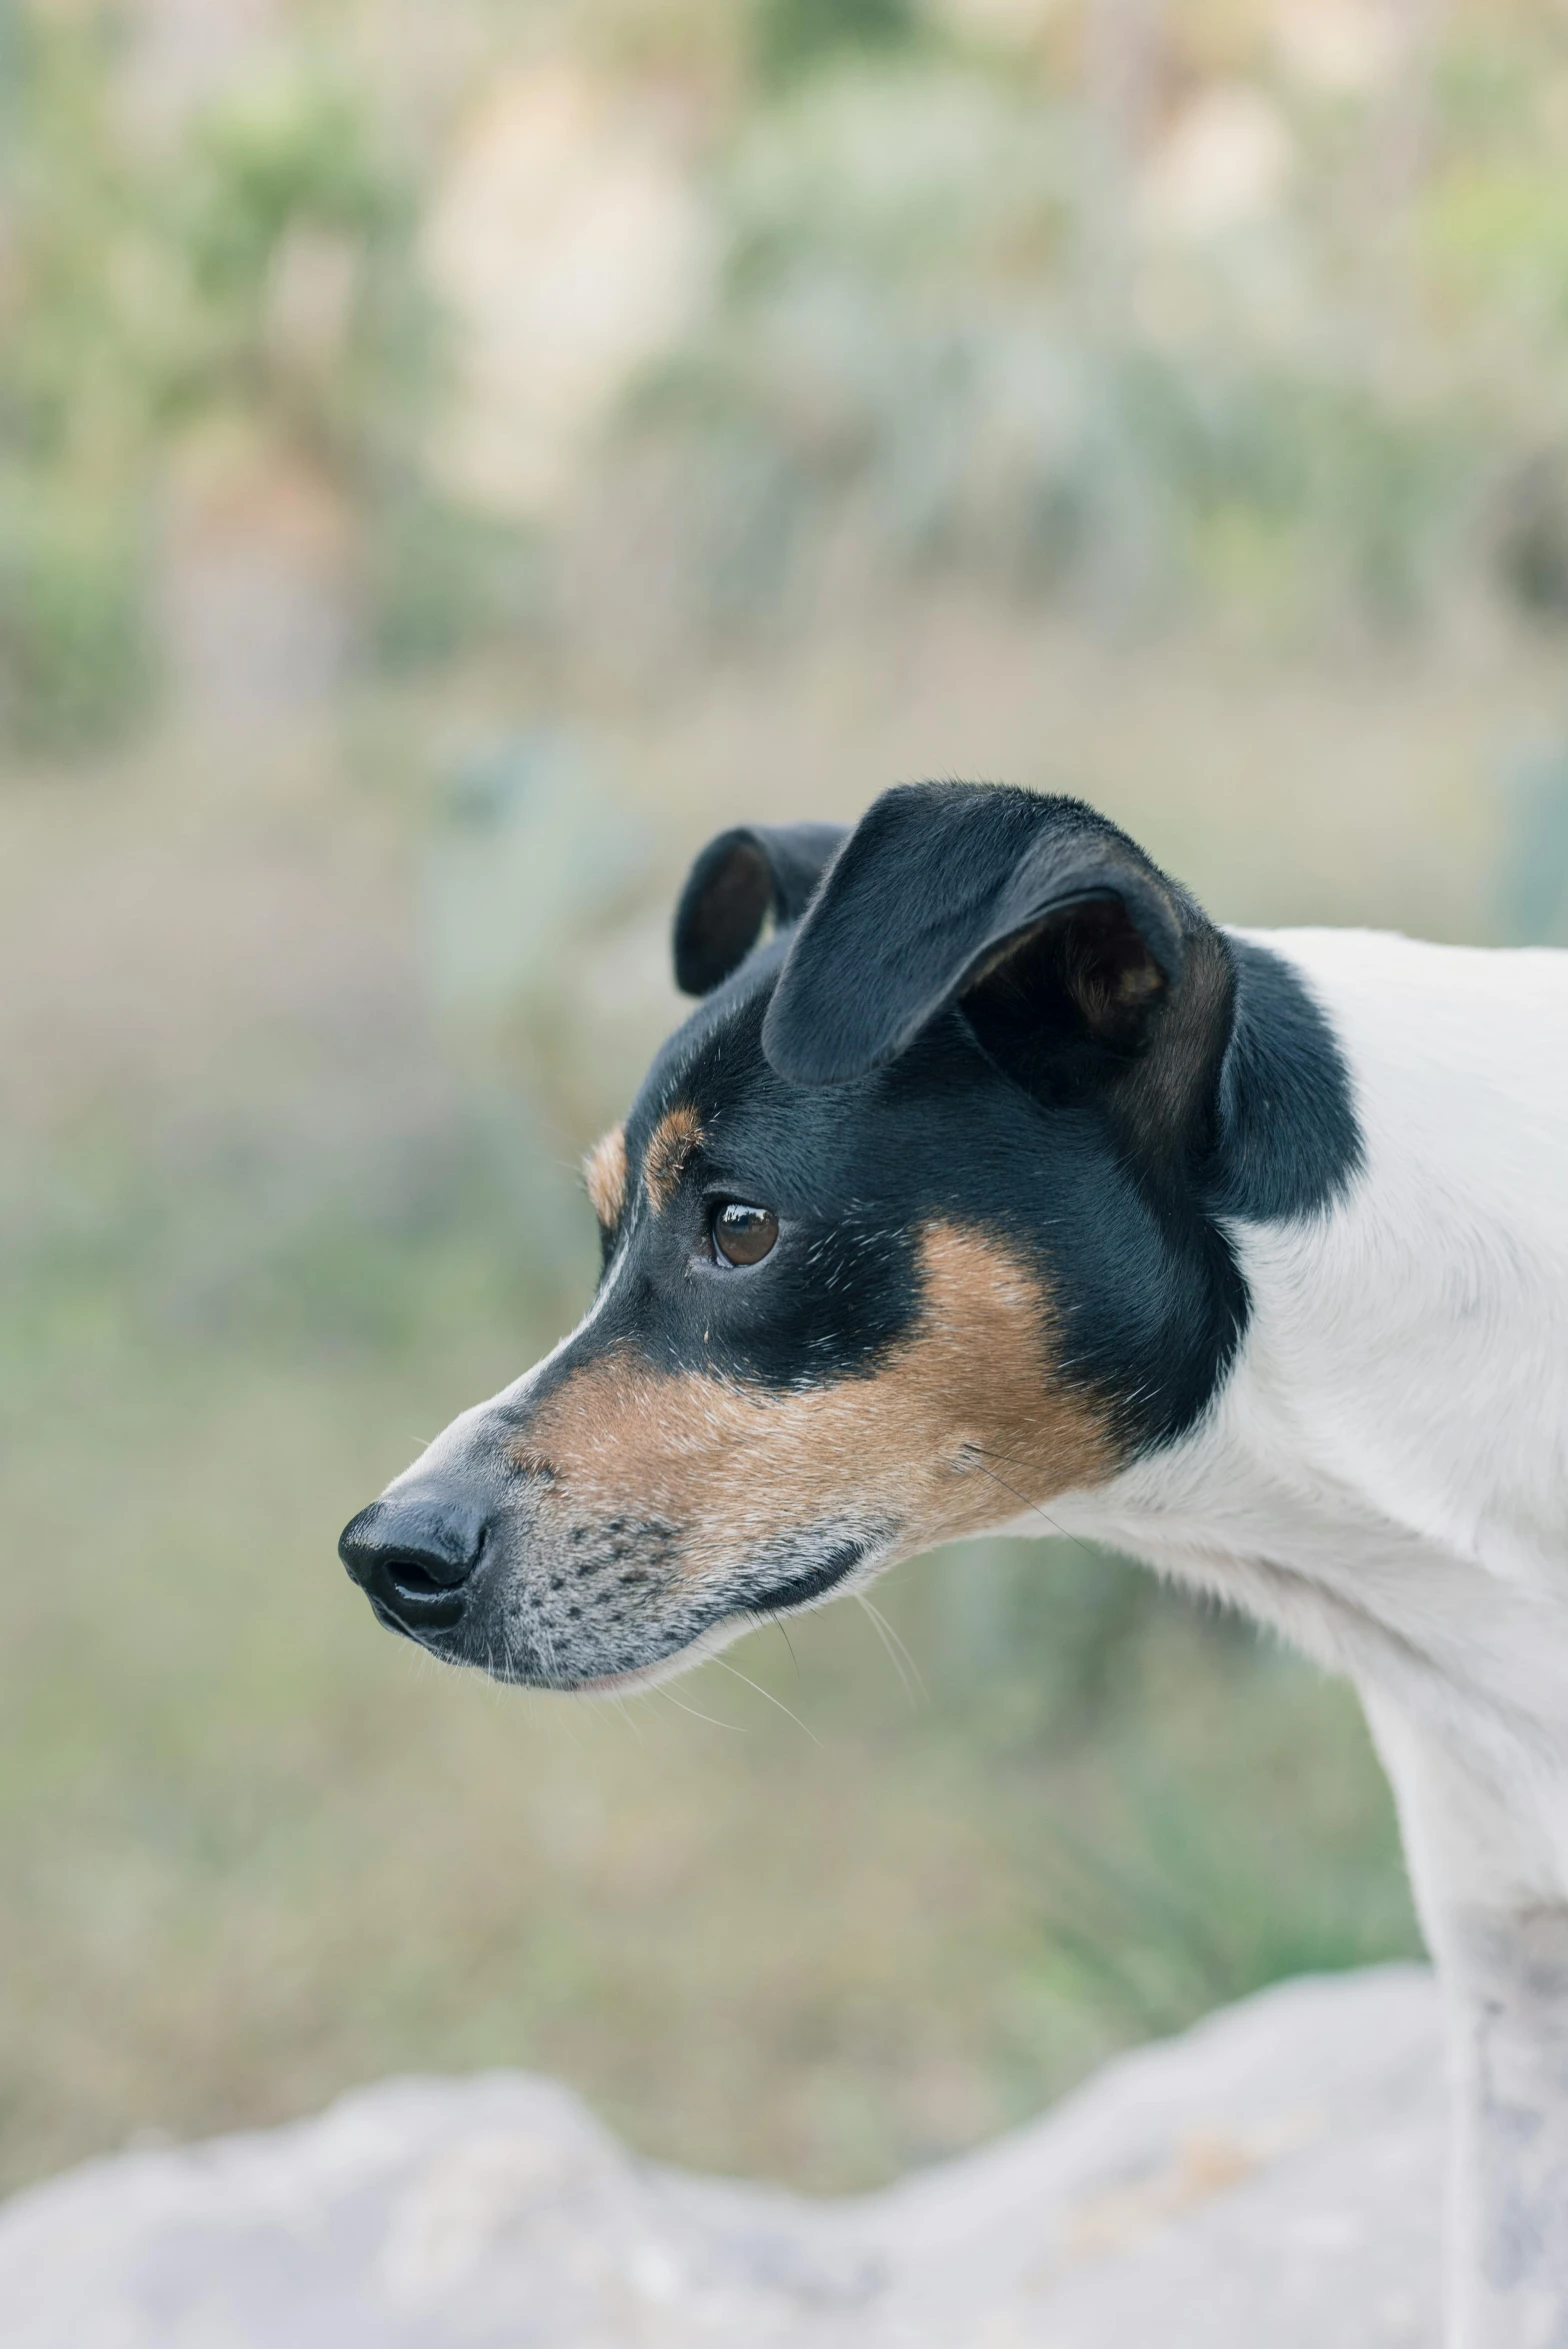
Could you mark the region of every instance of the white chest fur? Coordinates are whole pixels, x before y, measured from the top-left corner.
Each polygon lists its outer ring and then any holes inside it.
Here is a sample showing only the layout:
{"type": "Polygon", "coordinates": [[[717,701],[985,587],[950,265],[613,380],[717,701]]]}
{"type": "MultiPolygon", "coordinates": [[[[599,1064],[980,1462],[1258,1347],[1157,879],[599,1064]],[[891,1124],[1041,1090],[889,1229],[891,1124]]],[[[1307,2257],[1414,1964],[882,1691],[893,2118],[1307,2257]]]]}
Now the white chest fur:
{"type": "MultiPolygon", "coordinates": [[[[1325,1214],[1293,1225],[1236,1225],[1232,1235],[1253,1302],[1241,1352],[1212,1411],[1191,1437],[1095,1494],[1063,1498],[1061,1521],[1235,1601],[1470,1753],[1477,1768],[1508,1785],[1568,1778],[1568,954],[1443,948],[1369,933],[1300,931],[1259,938],[1296,966],[1332,1023],[1350,1068],[1367,1160],[1347,1196],[1325,1214]]],[[[1555,1873],[1568,1894],[1568,1804],[1555,1873]]]]}
{"type": "Polygon", "coordinates": [[[1191,1436],[1099,1492],[1061,1498],[1058,1519],[1242,1605],[1356,1681],[1395,1790],[1414,1889],[1445,1990],[1456,2109],[1449,2236],[1449,2349],[1556,2349],[1568,2336],[1568,954],[1456,950],[1355,933],[1294,932],[1263,940],[1296,966],[1334,1027],[1351,1072],[1366,1161],[1347,1195],[1326,1213],[1293,1225],[1236,1225],[1232,1235],[1253,1304],[1240,1354],[1212,1410],[1191,1436]]]}

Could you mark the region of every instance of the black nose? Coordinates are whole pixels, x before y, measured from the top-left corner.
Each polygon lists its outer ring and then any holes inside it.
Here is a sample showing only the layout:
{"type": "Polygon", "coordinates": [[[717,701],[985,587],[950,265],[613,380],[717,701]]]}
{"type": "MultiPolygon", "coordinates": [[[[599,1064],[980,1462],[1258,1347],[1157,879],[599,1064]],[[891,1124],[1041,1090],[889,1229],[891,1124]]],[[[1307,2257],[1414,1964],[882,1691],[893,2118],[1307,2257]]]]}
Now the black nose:
{"type": "Polygon", "coordinates": [[[487,1520],[475,1505],[427,1494],[376,1501],[349,1522],[339,1539],[339,1554],[351,1577],[364,1588],[377,1610],[398,1628],[416,1633],[453,1628],[463,1615],[465,1586],[479,1565],[485,1542],[487,1520]]]}

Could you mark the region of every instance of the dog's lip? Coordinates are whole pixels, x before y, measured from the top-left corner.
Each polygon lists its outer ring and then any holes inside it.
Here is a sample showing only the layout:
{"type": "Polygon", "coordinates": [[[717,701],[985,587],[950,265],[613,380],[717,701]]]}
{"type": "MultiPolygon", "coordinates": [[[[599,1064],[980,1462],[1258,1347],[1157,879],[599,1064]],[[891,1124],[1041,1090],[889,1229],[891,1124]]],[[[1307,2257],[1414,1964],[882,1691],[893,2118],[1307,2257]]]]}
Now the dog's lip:
{"type": "Polygon", "coordinates": [[[783,1580],[747,1602],[743,1612],[771,1614],[808,1603],[826,1594],[849,1576],[865,1559],[869,1546],[863,1539],[851,1538],[838,1544],[817,1564],[783,1580]]]}
{"type": "Polygon", "coordinates": [[[866,1540],[852,1539],[841,1542],[815,1565],[769,1587],[764,1592],[739,1598],[715,1621],[710,1622],[689,1641],[654,1660],[616,1672],[558,1684],[584,1695],[616,1695],[656,1686],[702,1660],[706,1641],[716,1648],[733,1636],[737,1626],[809,1603],[833,1590],[862,1564],[874,1545],[866,1540]]]}

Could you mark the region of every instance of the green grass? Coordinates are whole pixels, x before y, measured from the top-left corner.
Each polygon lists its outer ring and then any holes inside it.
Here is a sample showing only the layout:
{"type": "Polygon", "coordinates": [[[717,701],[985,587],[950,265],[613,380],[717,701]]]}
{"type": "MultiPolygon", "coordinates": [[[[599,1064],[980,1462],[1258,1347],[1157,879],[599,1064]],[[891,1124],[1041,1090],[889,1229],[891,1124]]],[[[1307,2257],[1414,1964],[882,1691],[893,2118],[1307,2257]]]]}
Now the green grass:
{"type": "Polygon", "coordinates": [[[375,1239],[334,1211],[269,1255],[259,1242],[193,1318],[177,1272],[180,1197],[152,1212],[122,1169],[51,1245],[36,1241],[9,1304],[2,1391],[11,1565],[0,1590],[0,2178],[9,2185],[150,2129],[185,2135],[308,2110],[345,2085],[390,2071],[520,2063],[560,2072],[650,2153],[829,2188],[867,2183],[1026,2116],[1111,2049],[1300,1967],[1349,1964],[1414,1946],[1387,1800],[1350,1697],[1118,1563],[1060,1544],[987,1544],[901,1569],[880,1594],[926,1685],[907,1694],[869,1619],[849,1604],[751,1641],[670,1691],[620,1708],[525,1697],[438,1668],[379,1631],[332,1556],[336,1528],[452,1410],[512,1374],[546,1333],[524,1245],[472,1180],[375,1239]]]}
{"type": "Polygon", "coordinates": [[[596,1250],[558,1166],[619,1110],[672,1011],[664,973],[666,908],[692,846],[728,822],[852,812],[893,775],[965,770],[1080,783],[1226,918],[1376,921],[1459,939],[1529,922],[1501,889],[1526,844],[1498,782],[1527,742],[1558,738],[1556,670],[1520,657],[1251,665],[1228,640],[1106,645],[966,603],[894,611],[847,649],[815,644],[620,700],[582,675],[519,687],[477,672],[449,702],[408,693],[271,744],[170,737],[112,773],[7,778],[0,817],[0,1445],[0,2183],[13,2184],[150,2129],[184,2136],[313,2110],[340,2088],[396,2070],[527,2064],[561,2075],[650,2154],[830,2189],[874,2181],[1026,2118],[1111,2052],[1282,1975],[1416,1948],[1389,1800],[1351,1694],[1126,1565],[1062,1543],[986,1543],[900,1568],[875,1594],[924,1683],[909,1697],[867,1616],[840,1603],[625,1708],[529,1698],[442,1671],[378,1629],[333,1557],[337,1528],[451,1415],[525,1366],[581,1308],[596,1250]],[[544,926],[599,830],[644,843],[625,905],[563,903],[546,971],[510,1026],[460,1014],[434,980],[420,909],[447,741],[512,744],[541,709],[580,745],[604,807],[520,867],[517,921],[544,926]]]}
{"type": "MultiPolygon", "coordinates": [[[[1443,33],[1420,172],[1369,240],[1383,98],[1290,112],[1302,196],[1250,246],[1145,254],[1109,335],[1079,300],[1088,204],[1077,48],[923,32],[902,0],[567,10],[569,43],[694,98],[727,267],[714,313],[637,401],[584,506],[534,534],[450,508],[433,484],[444,340],[417,280],[418,218],[457,128],[455,98],[366,13],[314,7],[268,77],[199,115],[177,154],[141,153],[114,98],[110,12],[0,0],[0,246],[20,255],[0,364],[0,738],[80,754],[0,793],[0,1583],[0,2186],[151,2129],[187,2134],[287,2116],[386,2070],[520,2063],[560,2072],[650,2153],[832,2188],[873,2181],[1030,2114],[1110,2051],[1281,1975],[1415,1948],[1390,1805],[1351,1695],[1123,1565],[1061,1544],[983,1545],[901,1569],[877,1595],[924,1684],[911,1700],[867,1616],[834,1607],[623,1710],[528,1699],[440,1671],[379,1631],[333,1558],[336,1529],[448,1416],[528,1362],[582,1301],[594,1245],[562,1222],[546,1123],[580,1144],[618,1109],[669,1009],[661,939],[685,858],[722,824],[855,813],[896,777],[985,773],[1088,792],[1229,920],[1364,922],[1453,939],[1561,935],[1568,914],[1560,661],[1568,519],[1560,425],[1568,230],[1558,158],[1564,62],[1545,8],[1443,33]],[[249,482],[317,477],[356,520],[359,621],[384,673],[320,726],[147,737],[141,765],[94,772],[80,753],[149,713],[162,679],[150,526],[173,480],[249,482]],[[432,846],[434,784],[534,748],[560,827],[432,846]],[[316,345],[279,336],[282,265],[327,243],[353,295],[316,345]],[[515,1005],[457,1003],[473,930],[521,940],[515,1005]],[[547,1105],[529,1130],[508,1083],[547,1105]]],[[[1172,91],[1281,72],[1210,12],[1167,12],[1172,91]]],[[[458,0],[465,92],[513,60],[458,0]]]]}

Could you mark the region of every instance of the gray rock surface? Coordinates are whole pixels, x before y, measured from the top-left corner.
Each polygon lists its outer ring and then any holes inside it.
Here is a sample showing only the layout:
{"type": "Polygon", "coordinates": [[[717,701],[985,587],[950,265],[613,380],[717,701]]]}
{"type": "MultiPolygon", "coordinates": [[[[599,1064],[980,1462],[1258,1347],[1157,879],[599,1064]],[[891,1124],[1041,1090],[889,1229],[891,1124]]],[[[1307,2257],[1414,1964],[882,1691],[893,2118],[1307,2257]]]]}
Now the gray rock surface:
{"type": "Polygon", "coordinates": [[[7,2349],[782,2349],[1171,2349],[1436,2349],[1444,2098],[1435,1989],[1423,1970],[1399,1967],[1283,1985],[1214,2017],[1181,2039],[1124,2057],[1029,2129],[875,2195],[831,2204],[665,2170],[632,2158],[566,2089],[525,2075],[394,2081],[344,2098],[318,2119],[269,2132],[103,2160],[19,2196],[0,2211],[0,2339],[7,2349]]]}

